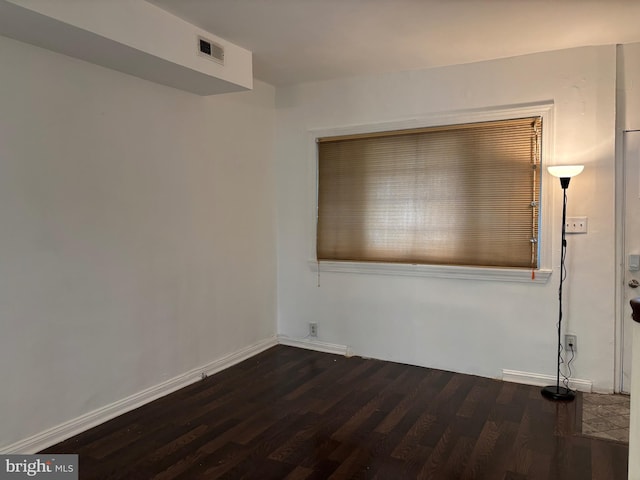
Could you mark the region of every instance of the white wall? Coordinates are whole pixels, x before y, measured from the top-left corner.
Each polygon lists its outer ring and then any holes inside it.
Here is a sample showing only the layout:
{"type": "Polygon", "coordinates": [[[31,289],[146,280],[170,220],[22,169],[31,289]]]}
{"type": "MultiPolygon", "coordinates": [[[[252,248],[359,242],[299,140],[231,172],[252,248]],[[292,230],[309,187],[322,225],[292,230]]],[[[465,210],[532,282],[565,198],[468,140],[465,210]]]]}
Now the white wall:
{"type": "Polygon", "coordinates": [[[621,108],[623,108],[623,124],[621,127],[626,130],[640,129],[640,43],[623,45],[620,51],[619,60],[622,73],[623,71],[622,85],[620,85],[620,94],[622,98],[621,108]]]}
{"type": "Polygon", "coordinates": [[[554,376],[556,363],[556,337],[561,191],[557,178],[545,185],[552,194],[553,274],[546,285],[536,284],[334,273],[322,273],[318,289],[316,275],[306,263],[313,255],[313,191],[314,187],[313,148],[308,146],[309,130],[398,121],[454,111],[491,108],[548,101],[554,101],[555,132],[554,155],[547,163],[585,163],[585,172],[570,184],[568,214],[589,216],[589,234],[570,237],[568,259],[569,277],[565,292],[565,329],[578,335],[579,351],[574,363],[573,377],[592,381],[595,391],[613,391],[615,311],[614,206],[615,46],[567,50],[460,66],[313,83],[278,89],[276,97],[277,119],[276,152],[278,188],[278,333],[300,339],[308,334],[308,322],[318,322],[320,341],[349,346],[355,354],[499,378],[503,368],[554,376]]]}
{"type": "Polygon", "coordinates": [[[258,82],[253,92],[203,98],[0,37],[0,338],[0,448],[104,406],[272,336],[276,333],[275,182],[273,174],[274,88],[258,82]]]}

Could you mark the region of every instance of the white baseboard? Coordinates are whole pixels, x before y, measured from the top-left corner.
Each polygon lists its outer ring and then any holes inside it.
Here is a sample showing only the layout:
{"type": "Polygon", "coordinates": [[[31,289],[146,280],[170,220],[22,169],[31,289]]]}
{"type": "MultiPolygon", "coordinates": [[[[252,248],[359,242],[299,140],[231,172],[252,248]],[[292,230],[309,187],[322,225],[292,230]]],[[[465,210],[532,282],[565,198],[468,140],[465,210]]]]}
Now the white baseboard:
{"type": "Polygon", "coordinates": [[[180,389],[201,379],[203,373],[208,376],[216,373],[251,357],[278,344],[276,337],[271,337],[220,358],[216,360],[125,398],[54,427],[15,443],[0,448],[0,454],[32,454],[80,433],[125,413],[180,389]]]}
{"type": "Polygon", "coordinates": [[[278,335],[278,343],[284,345],[318,351],[320,352],[336,354],[344,356],[351,356],[350,348],[345,345],[334,344],[315,340],[307,339],[309,338],[299,339],[293,338],[282,335],[278,335]]]}
{"type": "MultiPolygon", "coordinates": [[[[555,385],[557,380],[556,376],[527,372],[503,369],[502,374],[502,380],[505,381],[517,383],[544,387],[548,385],[555,385]]],[[[569,387],[572,389],[588,393],[592,393],[592,381],[588,380],[571,378],[569,381],[569,387]]]]}

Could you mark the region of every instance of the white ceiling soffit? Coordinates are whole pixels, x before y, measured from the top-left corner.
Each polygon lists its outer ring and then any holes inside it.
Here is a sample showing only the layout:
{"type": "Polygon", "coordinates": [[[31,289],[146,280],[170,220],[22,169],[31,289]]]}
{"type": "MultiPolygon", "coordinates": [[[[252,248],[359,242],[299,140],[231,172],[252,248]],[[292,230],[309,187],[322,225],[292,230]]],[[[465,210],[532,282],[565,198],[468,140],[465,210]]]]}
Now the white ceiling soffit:
{"type": "Polygon", "coordinates": [[[254,52],[254,77],[278,86],[326,79],[454,65],[575,47],[640,42],[640,0],[148,0],[192,23],[254,52]]]}
{"type": "Polygon", "coordinates": [[[201,95],[208,95],[247,90],[253,87],[252,62],[251,52],[224,40],[142,0],[128,0],[124,2],[100,1],[48,0],[0,0],[0,34],[15,39],[151,81],[201,95]],[[203,37],[225,48],[224,65],[198,54],[199,37],[203,37]]]}

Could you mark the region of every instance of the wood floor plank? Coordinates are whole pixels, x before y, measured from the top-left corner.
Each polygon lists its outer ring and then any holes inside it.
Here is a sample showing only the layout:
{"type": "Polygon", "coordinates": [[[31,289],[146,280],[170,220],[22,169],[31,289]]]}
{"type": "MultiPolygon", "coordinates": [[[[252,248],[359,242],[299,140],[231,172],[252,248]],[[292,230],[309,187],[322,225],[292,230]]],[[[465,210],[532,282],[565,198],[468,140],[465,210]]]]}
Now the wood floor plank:
{"type": "Polygon", "coordinates": [[[355,478],[386,480],[410,479],[607,480],[625,479],[628,459],[627,444],[582,436],[580,429],[581,394],[574,403],[552,402],[540,396],[540,388],[443,371],[355,357],[349,358],[279,345],[237,365],[46,449],[43,453],[79,453],[81,479],[113,480],[281,479],[298,480],[355,478]]]}

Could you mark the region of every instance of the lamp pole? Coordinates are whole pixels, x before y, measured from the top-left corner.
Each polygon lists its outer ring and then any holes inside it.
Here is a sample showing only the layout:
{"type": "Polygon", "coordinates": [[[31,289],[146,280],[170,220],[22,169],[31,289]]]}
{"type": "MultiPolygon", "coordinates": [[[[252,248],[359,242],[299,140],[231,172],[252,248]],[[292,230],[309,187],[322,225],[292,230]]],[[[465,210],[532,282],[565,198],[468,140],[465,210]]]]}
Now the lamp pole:
{"type": "Polygon", "coordinates": [[[567,244],[566,239],[566,220],[567,190],[572,177],[582,172],[584,166],[548,167],[549,173],[560,178],[560,181],[563,193],[563,201],[561,239],[560,280],[559,279],[558,299],[559,303],[558,310],[557,337],[557,361],[556,384],[544,387],[540,392],[544,397],[553,400],[572,401],[575,397],[575,392],[566,386],[560,386],[560,369],[562,361],[562,350],[561,337],[563,313],[562,308],[563,285],[566,275],[566,270],[565,263],[567,244]]]}

